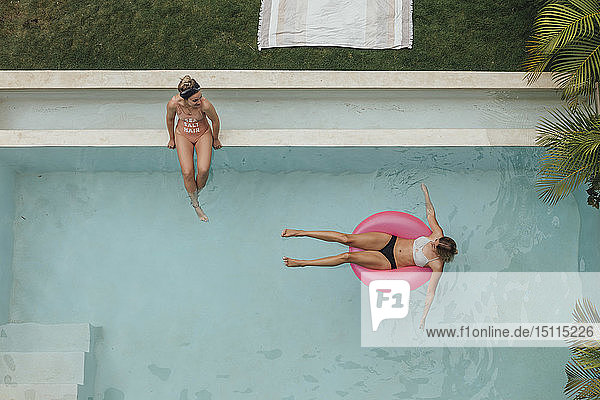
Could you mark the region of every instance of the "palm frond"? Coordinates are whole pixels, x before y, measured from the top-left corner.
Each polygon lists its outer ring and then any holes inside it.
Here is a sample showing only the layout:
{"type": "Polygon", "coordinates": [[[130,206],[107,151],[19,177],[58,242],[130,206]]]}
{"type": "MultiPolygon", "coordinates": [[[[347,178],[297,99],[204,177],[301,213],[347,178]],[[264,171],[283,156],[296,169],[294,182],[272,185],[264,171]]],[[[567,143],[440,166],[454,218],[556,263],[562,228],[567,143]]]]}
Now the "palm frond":
{"type": "MultiPolygon", "coordinates": [[[[541,119],[538,125],[538,133],[542,136],[537,140],[542,140],[557,136],[559,140],[563,138],[566,133],[581,131],[579,132],[591,131],[600,129],[600,120],[597,119],[592,109],[588,107],[580,107],[576,109],[554,109],[548,110],[549,117],[541,119]]],[[[545,144],[538,141],[538,145],[545,145],[545,144]]]]}
{"type": "Polygon", "coordinates": [[[600,17],[600,10],[596,9],[587,13],[564,4],[558,4],[554,3],[549,5],[542,9],[534,24],[534,37],[537,39],[536,48],[541,54],[549,54],[567,43],[582,37],[593,37],[599,27],[600,17]]]}
{"type": "Polygon", "coordinates": [[[595,83],[599,81],[600,61],[600,3],[596,0],[554,0],[548,2],[539,12],[534,23],[534,30],[531,38],[527,43],[527,57],[523,67],[527,73],[526,78],[530,84],[539,78],[542,72],[547,71],[553,72],[553,78],[563,91],[563,97],[572,107],[580,102],[579,97],[583,97],[589,105],[595,83]]]}
{"type": "MultiPolygon", "coordinates": [[[[593,341],[588,341],[589,343],[586,342],[579,344],[579,347],[572,346],[571,350],[573,354],[573,359],[580,365],[585,369],[600,369],[600,349],[597,347],[593,347],[594,343],[590,343],[593,341]]],[[[600,379],[600,376],[597,377],[600,379]]]]}
{"type": "MultiPolygon", "coordinates": [[[[568,380],[564,390],[565,394],[576,399],[585,399],[600,398],[600,341],[596,340],[570,340],[570,348],[573,353],[573,357],[566,365],[565,370],[568,380]]],[[[574,323],[581,323],[594,324],[597,328],[600,323],[600,316],[593,303],[588,299],[577,300],[573,313],[574,323]]]]}
{"type": "Polygon", "coordinates": [[[597,0],[568,0],[573,6],[586,13],[591,13],[598,9],[599,5],[597,0]]]}
{"type": "MultiPolygon", "coordinates": [[[[585,364],[588,365],[592,363],[591,367],[600,367],[600,341],[594,338],[577,338],[577,339],[568,339],[569,346],[574,353],[583,355],[586,360],[585,364]]],[[[588,298],[576,301],[574,312],[573,313],[574,322],[577,323],[593,324],[598,331],[600,331],[600,316],[594,305],[588,298]]]]}
{"type": "Polygon", "coordinates": [[[553,60],[553,77],[555,81],[564,92],[564,98],[572,98],[580,93],[588,97],[592,92],[594,88],[594,84],[598,81],[600,70],[600,34],[598,36],[592,39],[583,39],[565,46],[561,51],[561,55],[553,60]]]}
{"type": "Polygon", "coordinates": [[[553,170],[547,168],[544,172],[546,175],[540,178],[536,186],[541,200],[551,205],[555,205],[559,201],[563,199],[573,192],[577,187],[587,180],[587,173],[581,169],[573,169],[565,173],[564,171],[557,168],[553,170]]]}
{"type": "Polygon", "coordinates": [[[567,109],[550,111],[550,118],[543,118],[538,125],[538,135],[537,144],[546,147],[546,152],[541,156],[538,175],[537,190],[540,197],[543,201],[554,204],[570,194],[581,184],[600,174],[600,121],[589,107],[581,107],[574,110],[567,109]]]}
{"type": "Polygon", "coordinates": [[[600,370],[584,368],[573,360],[569,360],[566,365],[565,370],[568,379],[564,391],[565,395],[579,399],[588,399],[600,396],[600,381],[598,378],[600,375],[600,370]]]}

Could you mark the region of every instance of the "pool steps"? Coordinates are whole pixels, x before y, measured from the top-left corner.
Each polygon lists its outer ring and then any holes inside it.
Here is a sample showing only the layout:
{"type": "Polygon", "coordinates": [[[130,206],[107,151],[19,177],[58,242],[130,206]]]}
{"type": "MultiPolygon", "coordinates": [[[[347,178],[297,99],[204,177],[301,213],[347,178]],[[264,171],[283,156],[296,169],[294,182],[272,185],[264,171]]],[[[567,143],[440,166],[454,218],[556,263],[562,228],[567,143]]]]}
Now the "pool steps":
{"type": "Polygon", "coordinates": [[[71,351],[84,352],[89,352],[91,349],[91,328],[89,324],[73,324],[45,325],[34,323],[22,323],[18,324],[8,324],[0,326],[0,352],[67,352],[71,351]]]}
{"type": "Polygon", "coordinates": [[[7,377],[4,382],[29,383],[46,383],[51,384],[70,383],[83,384],[84,356],[84,352],[2,352],[0,355],[4,361],[0,364],[0,376],[7,377]]]}
{"type": "MultiPolygon", "coordinates": [[[[536,133],[535,129],[476,129],[369,129],[352,130],[342,129],[283,129],[249,130],[223,130],[219,136],[223,146],[316,146],[321,147],[376,146],[535,146],[536,133]]],[[[80,146],[112,147],[133,146],[164,147],[169,139],[165,129],[153,130],[148,129],[140,130],[126,129],[128,130],[105,129],[103,130],[0,130],[0,147],[80,146]]]]}
{"type": "Polygon", "coordinates": [[[87,324],[62,324],[48,325],[32,323],[10,324],[0,325],[0,400],[86,400],[93,395],[93,379],[95,375],[95,364],[92,353],[94,336],[97,329],[87,324]]]}
{"type": "Polygon", "coordinates": [[[78,384],[28,384],[6,385],[1,384],[0,399],[3,400],[77,400],[78,388],[78,384]]]}

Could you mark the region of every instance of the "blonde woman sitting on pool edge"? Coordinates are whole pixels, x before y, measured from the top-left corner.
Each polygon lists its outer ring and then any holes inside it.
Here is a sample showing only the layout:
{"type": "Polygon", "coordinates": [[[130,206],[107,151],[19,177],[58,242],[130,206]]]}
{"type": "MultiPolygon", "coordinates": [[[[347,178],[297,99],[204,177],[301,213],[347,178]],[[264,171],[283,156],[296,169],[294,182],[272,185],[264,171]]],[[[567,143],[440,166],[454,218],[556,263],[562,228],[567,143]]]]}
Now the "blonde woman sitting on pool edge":
{"type": "Polygon", "coordinates": [[[222,146],[218,138],[220,127],[220,121],[214,106],[202,94],[199,84],[187,74],[180,82],[178,86],[179,94],[172,97],[167,106],[166,120],[169,136],[168,149],[176,148],[185,186],[196,213],[201,220],[207,222],[208,218],[200,206],[198,199],[199,192],[205,185],[208,177],[212,154],[212,147],[219,150],[222,146]],[[198,171],[196,176],[194,164],[194,149],[197,155],[197,167],[198,171]],[[178,122],[176,128],[174,122],[176,114],[178,118],[178,122]],[[212,129],[206,118],[212,121],[212,129]]]}
{"type": "Polygon", "coordinates": [[[432,231],[431,235],[419,237],[415,239],[406,239],[381,232],[369,232],[357,234],[349,234],[332,231],[308,231],[289,229],[284,229],[281,235],[283,237],[310,237],[331,242],[336,242],[352,247],[363,249],[365,251],[347,252],[333,256],[311,260],[302,260],[283,257],[284,262],[287,267],[322,266],[334,266],[346,263],[352,263],[374,270],[387,270],[400,268],[412,265],[423,267],[428,266],[433,270],[428,286],[424,311],[421,323],[421,329],[424,325],[426,316],[435,295],[435,291],[443,270],[444,263],[452,261],[457,252],[456,244],[454,240],[443,235],[443,231],[436,220],[435,211],[430,199],[427,187],[423,183],[421,187],[425,195],[427,220],[432,231]]]}

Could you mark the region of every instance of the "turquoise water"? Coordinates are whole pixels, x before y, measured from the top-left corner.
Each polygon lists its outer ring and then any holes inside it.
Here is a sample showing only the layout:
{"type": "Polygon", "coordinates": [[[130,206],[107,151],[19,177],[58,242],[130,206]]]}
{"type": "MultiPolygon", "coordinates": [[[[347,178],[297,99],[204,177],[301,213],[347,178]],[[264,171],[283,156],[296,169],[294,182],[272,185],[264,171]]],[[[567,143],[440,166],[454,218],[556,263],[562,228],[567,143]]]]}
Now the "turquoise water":
{"type": "MultiPolygon", "coordinates": [[[[200,200],[212,222],[200,224],[186,198],[174,153],[163,149],[0,149],[0,161],[6,181],[14,180],[13,203],[1,207],[13,219],[12,248],[12,292],[9,311],[10,320],[48,323],[89,322],[102,328],[103,337],[97,344],[96,400],[167,398],[185,400],[226,399],[373,399],[428,398],[451,399],[562,398],[568,350],[537,348],[360,348],[360,284],[349,268],[287,270],[280,257],[314,258],[345,251],[343,246],[306,239],[280,239],[282,227],[351,231],[364,217],[382,210],[401,210],[425,218],[420,182],[428,184],[440,223],[457,242],[461,254],[448,268],[453,271],[577,271],[580,261],[581,201],[572,196],[552,208],[538,201],[533,186],[539,148],[340,148],[230,148],[215,153],[214,168],[200,200]]],[[[590,259],[586,268],[595,268],[590,259]]]]}

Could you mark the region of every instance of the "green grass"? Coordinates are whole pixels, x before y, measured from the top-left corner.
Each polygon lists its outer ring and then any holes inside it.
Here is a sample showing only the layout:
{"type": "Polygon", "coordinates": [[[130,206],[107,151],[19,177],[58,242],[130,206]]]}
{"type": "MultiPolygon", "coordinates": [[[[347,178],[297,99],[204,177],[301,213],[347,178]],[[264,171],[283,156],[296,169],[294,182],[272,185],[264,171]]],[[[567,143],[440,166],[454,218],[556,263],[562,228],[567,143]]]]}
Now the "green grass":
{"type": "Polygon", "coordinates": [[[414,0],[414,49],[390,50],[362,50],[342,48],[284,48],[257,50],[257,29],[260,0],[11,0],[0,0],[0,69],[287,69],[358,70],[469,70],[520,71],[525,55],[525,42],[529,36],[537,6],[533,0],[414,0]]]}

